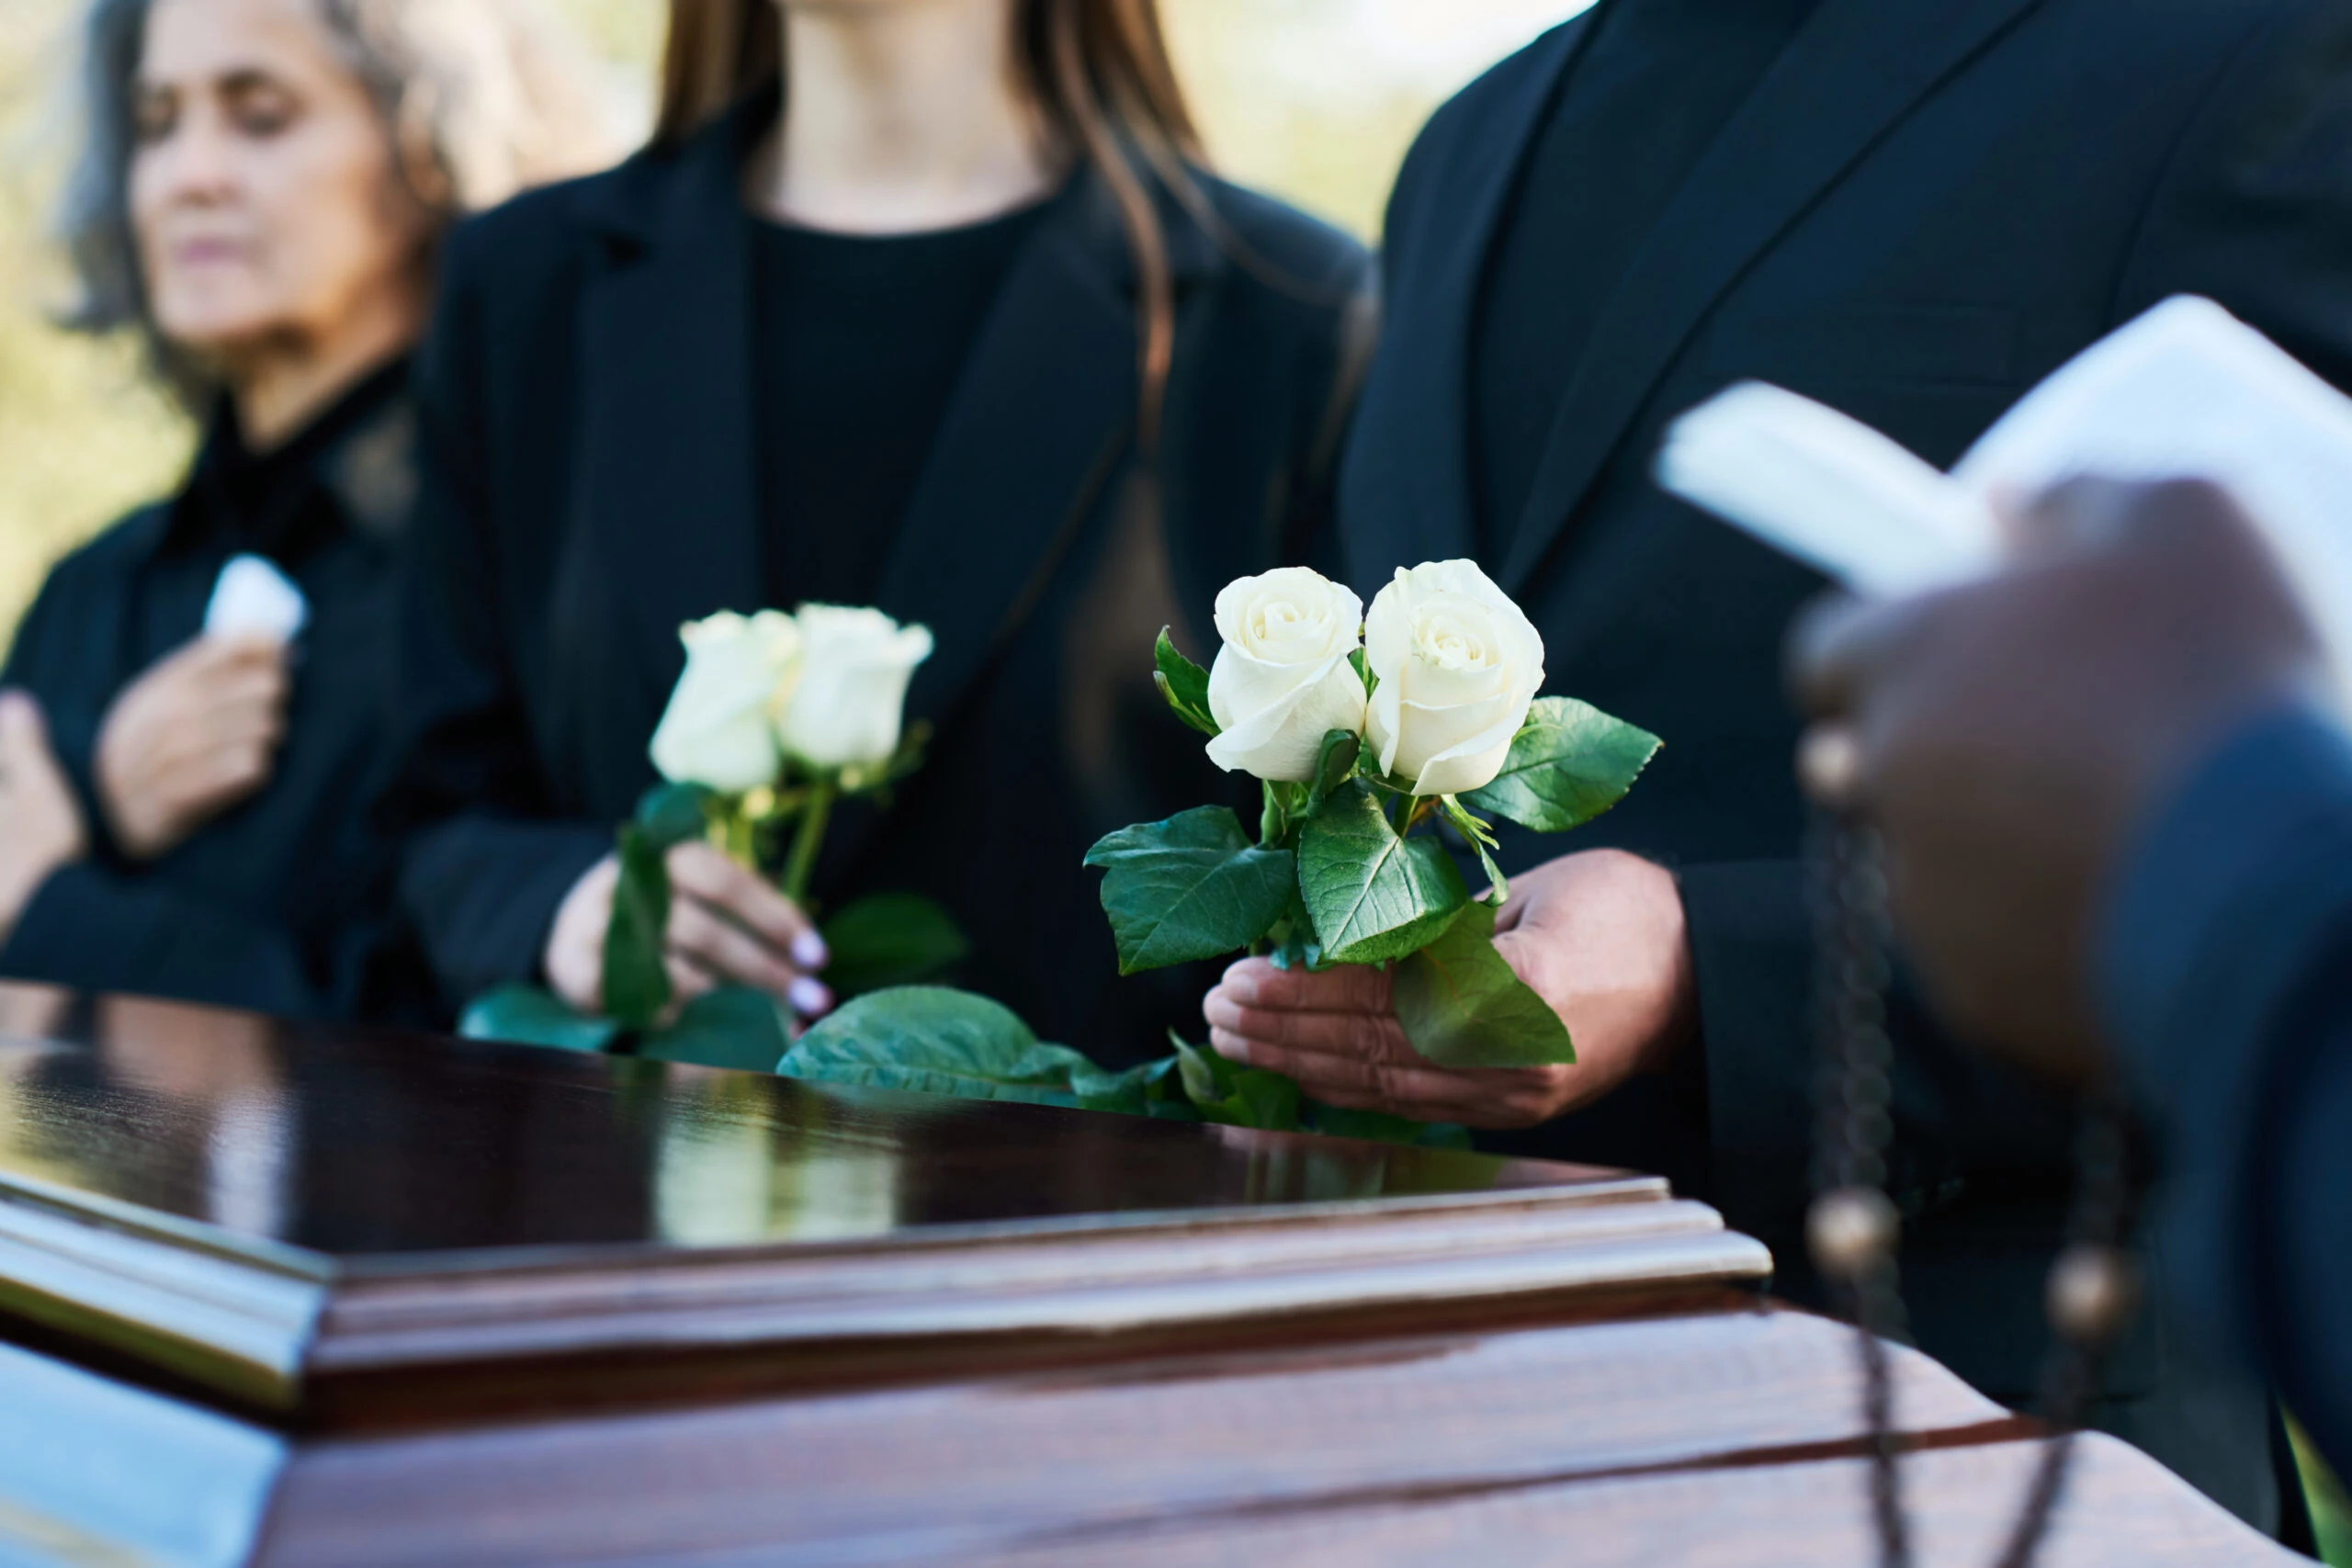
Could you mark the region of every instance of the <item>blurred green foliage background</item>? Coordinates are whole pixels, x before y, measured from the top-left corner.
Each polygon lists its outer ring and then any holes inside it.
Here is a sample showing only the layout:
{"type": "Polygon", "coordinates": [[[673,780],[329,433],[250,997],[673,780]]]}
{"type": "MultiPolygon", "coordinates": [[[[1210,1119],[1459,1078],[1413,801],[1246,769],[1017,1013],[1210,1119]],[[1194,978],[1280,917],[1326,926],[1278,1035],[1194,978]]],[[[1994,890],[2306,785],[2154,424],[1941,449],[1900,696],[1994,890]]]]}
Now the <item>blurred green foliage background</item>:
{"type": "MultiPolygon", "coordinates": [[[[93,341],[57,330],[52,318],[71,298],[64,271],[50,243],[49,218],[73,144],[76,0],[0,0],[0,648],[52,560],[131,505],[170,490],[193,443],[187,420],[145,383],[130,344],[93,341]]],[[[1491,61],[1581,6],[1587,0],[1166,0],[1165,19],[1218,167],[1232,176],[1266,186],[1370,238],[1396,166],[1429,108],[1491,61]]],[[[573,23],[609,74],[620,112],[642,124],[666,9],[660,0],[542,0],[573,23]]]]}

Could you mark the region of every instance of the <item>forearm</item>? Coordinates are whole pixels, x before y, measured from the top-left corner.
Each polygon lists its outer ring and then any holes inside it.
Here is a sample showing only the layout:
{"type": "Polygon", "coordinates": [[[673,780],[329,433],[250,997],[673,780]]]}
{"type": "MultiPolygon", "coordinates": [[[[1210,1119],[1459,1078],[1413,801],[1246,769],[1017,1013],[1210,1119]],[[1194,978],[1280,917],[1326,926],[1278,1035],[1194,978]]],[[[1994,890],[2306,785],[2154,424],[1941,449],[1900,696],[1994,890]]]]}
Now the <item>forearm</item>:
{"type": "Polygon", "coordinates": [[[292,1017],[317,1016],[331,1010],[334,976],[317,973],[291,931],[191,897],[155,879],[121,875],[81,861],[51,874],[22,911],[0,955],[0,975],[51,983],[85,991],[153,994],[292,1017]]]}
{"type": "Polygon", "coordinates": [[[2165,1138],[2171,1268],[2166,1280],[2190,1321],[2218,1343],[2256,1356],[2340,1466],[2352,1459],[2352,1339],[2343,1315],[2352,1292],[2352,744],[2333,722],[2293,710],[2256,722],[2214,752],[2143,830],[2117,884],[2108,913],[2100,976],[2107,1021],[2124,1068],[2165,1138]]]}

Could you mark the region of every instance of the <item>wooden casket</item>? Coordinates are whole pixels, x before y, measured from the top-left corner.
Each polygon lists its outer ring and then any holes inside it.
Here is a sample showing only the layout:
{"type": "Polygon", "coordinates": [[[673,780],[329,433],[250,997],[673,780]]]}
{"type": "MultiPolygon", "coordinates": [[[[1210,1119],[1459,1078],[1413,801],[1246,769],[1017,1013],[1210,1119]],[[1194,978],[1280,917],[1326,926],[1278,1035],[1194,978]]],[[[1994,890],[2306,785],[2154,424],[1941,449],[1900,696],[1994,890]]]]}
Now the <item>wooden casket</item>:
{"type": "MultiPolygon", "coordinates": [[[[794,1562],[1830,1564],[1875,1562],[1850,1334],[1769,1300],[1767,1252],[1650,1177],[1539,1162],[809,1085],[751,1075],[271,1021],[145,1001],[0,987],[0,1563],[790,1563],[794,1562]]],[[[1923,1563],[1992,1562],[2041,1444],[2038,1432],[1915,1353],[1894,1351],[1907,1493],[1923,1563]]],[[[2045,1564],[2293,1562],[2134,1450],[2098,1437],[2082,1444],[2045,1564]]]]}

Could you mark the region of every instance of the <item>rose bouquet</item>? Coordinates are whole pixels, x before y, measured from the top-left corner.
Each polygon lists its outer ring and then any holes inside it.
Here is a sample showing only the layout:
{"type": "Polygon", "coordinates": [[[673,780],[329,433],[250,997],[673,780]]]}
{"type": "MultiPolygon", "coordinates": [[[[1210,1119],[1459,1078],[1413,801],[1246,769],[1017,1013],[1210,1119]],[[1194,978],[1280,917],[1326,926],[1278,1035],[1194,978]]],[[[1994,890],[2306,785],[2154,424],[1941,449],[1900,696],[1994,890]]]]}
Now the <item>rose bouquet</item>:
{"type": "MultiPolygon", "coordinates": [[[[687,661],[649,746],[662,779],[616,832],[618,874],[603,945],[603,1017],[583,1018],[541,987],[502,987],[469,1008],[460,1030],[470,1035],[768,1069],[787,1043],[788,1024],[771,998],[740,987],[722,987],[676,1011],[663,949],[672,896],[665,857],[677,843],[703,838],[748,868],[775,874],[785,894],[807,910],[811,879],[835,806],[844,798],[883,795],[920,766],[925,728],[904,723],[905,696],[913,673],[933,649],[927,628],[901,626],[876,609],[806,604],[796,612],[719,613],[680,628],[687,661]]],[[[848,905],[823,922],[831,989],[846,997],[925,978],[962,958],[966,942],[943,910],[912,895],[884,895],[848,905]]]]}
{"type": "MultiPolygon", "coordinates": [[[[1573,1044],[1555,1012],[1512,972],[1493,943],[1496,911],[1508,895],[1487,813],[1546,833],[1579,826],[1620,800],[1658,748],[1657,738],[1569,698],[1536,696],[1544,679],[1543,641],[1520,609],[1470,562],[1453,560],[1399,571],[1365,614],[1356,595],[1306,569],[1287,569],[1230,583],[1215,606],[1221,649],[1207,671],[1182,657],[1164,630],[1155,650],[1157,685],[1176,716],[1205,735],[1212,761],[1262,781],[1256,838],[1229,807],[1209,806],[1108,835],[1091,849],[1123,973],[1255,950],[1288,965],[1386,964],[1400,1021],[1422,1054],[1454,1066],[1524,1066],[1574,1061],[1573,1044]],[[1473,897],[1447,832],[1491,884],[1485,898],[1473,897]]],[[[827,1017],[789,1049],[775,1070],[804,1078],[1331,1134],[1441,1144],[1466,1142],[1462,1130],[1316,1104],[1281,1074],[1238,1065],[1176,1037],[1174,1055],[1114,1073],[1066,1046],[1041,1043],[1018,1017],[984,997],[915,986],[872,994],[827,1017]]]]}
{"type": "Polygon", "coordinates": [[[1516,1066],[1574,1061],[1573,1044],[1556,1013],[1515,975],[1493,944],[1496,911],[1509,895],[1488,813],[1547,834],[1580,826],[1620,800],[1658,748],[1657,738],[1567,697],[1537,698],[1544,675],[1543,640],[1522,612],[1472,561],[1453,560],[1399,570],[1365,612],[1354,592],[1301,567],[1233,581],[1215,605],[1221,647],[1207,671],[1184,658],[1163,630],[1156,650],[1158,685],[1176,716],[1205,735],[1212,761],[1261,780],[1262,809],[1254,840],[1230,807],[1204,807],[1103,838],[1087,859],[1105,873],[1102,894],[1125,974],[1255,950],[1287,966],[1389,965],[1399,1023],[1420,1054],[1453,1066],[1516,1066]],[[1476,898],[1442,834],[1448,829],[1484,871],[1491,891],[1476,898]]]}
{"type": "MultiPolygon", "coordinates": [[[[1469,561],[1400,570],[1366,613],[1354,593],[1301,568],[1232,582],[1215,606],[1222,648],[1206,671],[1184,658],[1163,629],[1155,650],[1155,681],[1175,716],[1204,734],[1215,763],[1260,779],[1261,806],[1254,840],[1231,807],[1208,806],[1108,835],[1091,850],[1123,974],[1256,950],[1284,964],[1389,966],[1398,1015],[1417,1049],[1452,1066],[1523,1066],[1575,1059],[1559,1017],[1511,971],[1492,942],[1496,911],[1508,895],[1487,812],[1544,833],[1579,826],[1620,800],[1659,746],[1657,738],[1566,697],[1542,698],[1544,644],[1522,613],[1469,561]],[[1491,885],[1475,898],[1445,832],[1491,885]]],[[[799,897],[837,798],[883,789],[915,765],[922,737],[899,730],[903,690],[929,639],[875,614],[808,607],[797,615],[718,616],[685,628],[690,660],[652,745],[666,779],[620,833],[621,883],[605,943],[608,1019],[582,1021],[543,993],[500,993],[469,1017],[469,1032],[600,1050],[633,1037],[638,1053],[827,1082],[1419,1143],[1461,1143],[1461,1131],[1307,1102],[1292,1080],[1173,1039],[1174,1055],[1118,1072],[1035,1036],[1017,1015],[985,997],[911,982],[963,951],[954,927],[916,900],[868,899],[827,921],[831,982],[849,1001],[790,1043],[766,997],[725,989],[698,999],[667,1028],[648,1030],[670,1000],[659,945],[668,906],[663,852],[700,834],[752,865],[782,861],[784,887],[799,897]]]]}

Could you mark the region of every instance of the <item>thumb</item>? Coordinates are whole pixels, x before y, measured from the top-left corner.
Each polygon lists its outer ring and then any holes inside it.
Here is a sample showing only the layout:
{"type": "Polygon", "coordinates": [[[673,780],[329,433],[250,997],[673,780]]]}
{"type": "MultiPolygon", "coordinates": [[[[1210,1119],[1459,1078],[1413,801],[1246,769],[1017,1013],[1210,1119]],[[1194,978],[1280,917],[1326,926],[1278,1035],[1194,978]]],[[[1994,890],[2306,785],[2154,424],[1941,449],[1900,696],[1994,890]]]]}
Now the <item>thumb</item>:
{"type": "Polygon", "coordinates": [[[1526,926],[1498,931],[1493,940],[1494,948],[1521,982],[1541,992],[1538,977],[1546,962],[1541,927],[1526,926]]]}

